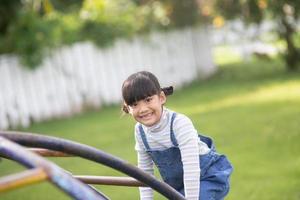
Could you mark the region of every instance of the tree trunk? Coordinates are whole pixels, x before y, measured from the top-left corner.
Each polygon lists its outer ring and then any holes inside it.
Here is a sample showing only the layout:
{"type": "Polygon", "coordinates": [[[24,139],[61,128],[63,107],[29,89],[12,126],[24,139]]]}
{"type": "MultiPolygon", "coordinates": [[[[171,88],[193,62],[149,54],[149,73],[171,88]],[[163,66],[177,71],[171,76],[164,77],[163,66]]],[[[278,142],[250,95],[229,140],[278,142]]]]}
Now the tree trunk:
{"type": "Polygon", "coordinates": [[[283,27],[284,25],[284,30],[281,34],[281,37],[285,40],[286,44],[286,52],[284,56],[285,61],[287,66],[287,69],[290,71],[294,71],[298,68],[300,63],[299,64],[300,49],[297,48],[293,40],[293,35],[295,34],[295,30],[292,24],[289,23],[286,17],[287,16],[283,16],[281,20],[283,27]]]}

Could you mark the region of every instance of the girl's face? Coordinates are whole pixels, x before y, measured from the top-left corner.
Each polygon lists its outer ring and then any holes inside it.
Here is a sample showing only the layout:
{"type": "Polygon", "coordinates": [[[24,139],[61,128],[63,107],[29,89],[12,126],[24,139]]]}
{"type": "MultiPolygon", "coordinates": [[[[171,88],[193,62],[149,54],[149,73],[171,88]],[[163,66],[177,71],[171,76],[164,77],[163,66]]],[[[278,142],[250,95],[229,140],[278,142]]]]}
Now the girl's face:
{"type": "Polygon", "coordinates": [[[162,113],[162,109],[163,105],[166,101],[166,97],[163,91],[159,95],[155,95],[147,97],[146,98],[136,102],[130,106],[129,107],[129,113],[133,116],[136,121],[146,126],[151,126],[155,124],[160,120],[162,113]]]}

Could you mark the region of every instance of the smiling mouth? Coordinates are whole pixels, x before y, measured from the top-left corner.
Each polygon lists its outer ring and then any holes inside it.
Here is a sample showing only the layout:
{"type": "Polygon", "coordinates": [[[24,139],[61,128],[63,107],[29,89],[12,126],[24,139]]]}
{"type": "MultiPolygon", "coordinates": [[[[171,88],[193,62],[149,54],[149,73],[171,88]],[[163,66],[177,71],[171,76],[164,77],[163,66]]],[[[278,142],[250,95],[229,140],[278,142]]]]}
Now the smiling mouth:
{"type": "Polygon", "coordinates": [[[140,116],[141,119],[146,119],[151,117],[153,113],[148,113],[148,114],[140,116]]]}

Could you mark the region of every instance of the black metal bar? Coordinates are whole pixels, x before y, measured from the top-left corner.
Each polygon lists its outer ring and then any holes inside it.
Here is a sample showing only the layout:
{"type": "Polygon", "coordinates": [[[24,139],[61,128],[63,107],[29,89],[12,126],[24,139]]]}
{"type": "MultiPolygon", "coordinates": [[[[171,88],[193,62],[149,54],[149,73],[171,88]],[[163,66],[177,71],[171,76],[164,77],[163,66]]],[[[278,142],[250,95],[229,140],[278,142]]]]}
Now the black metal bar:
{"type": "Polygon", "coordinates": [[[35,154],[31,152],[25,148],[13,142],[6,139],[0,135],[0,154],[10,158],[25,166],[29,168],[40,168],[44,170],[48,176],[49,180],[65,192],[71,196],[78,200],[108,200],[104,195],[103,196],[96,192],[87,185],[72,177],[72,176],[56,165],[35,154]]]}
{"type": "Polygon", "coordinates": [[[147,185],[169,199],[176,200],[185,200],[185,197],[183,196],[173,188],[167,184],[163,182],[156,179],[155,177],[148,174],[137,167],[132,165],[125,161],[115,156],[111,155],[93,147],[63,139],[35,134],[29,133],[14,132],[6,131],[0,131],[0,135],[16,142],[22,145],[30,147],[35,147],[44,148],[48,149],[62,152],[78,156],[107,166],[117,170],[134,178],[147,185]]]}
{"type": "Polygon", "coordinates": [[[140,182],[133,178],[129,177],[122,177],[104,176],[91,176],[81,175],[80,175],[73,176],[73,177],[87,184],[91,184],[106,185],[122,186],[137,187],[145,187],[146,185],[140,182]]]}

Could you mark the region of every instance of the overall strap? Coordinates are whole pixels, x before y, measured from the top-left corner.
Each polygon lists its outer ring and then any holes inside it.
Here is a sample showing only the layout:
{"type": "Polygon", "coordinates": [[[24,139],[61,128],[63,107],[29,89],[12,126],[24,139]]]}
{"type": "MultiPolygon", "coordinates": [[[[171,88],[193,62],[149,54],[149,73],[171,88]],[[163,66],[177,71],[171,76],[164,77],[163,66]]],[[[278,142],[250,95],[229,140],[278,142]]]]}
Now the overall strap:
{"type": "Polygon", "coordinates": [[[150,146],[149,145],[144,131],[141,124],[139,126],[139,131],[144,145],[147,151],[150,150],[150,146]]]}
{"type": "Polygon", "coordinates": [[[172,115],[171,119],[170,130],[170,136],[172,144],[177,147],[178,145],[178,143],[175,137],[173,129],[173,125],[176,115],[175,111],[172,115]]]}

